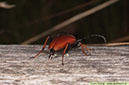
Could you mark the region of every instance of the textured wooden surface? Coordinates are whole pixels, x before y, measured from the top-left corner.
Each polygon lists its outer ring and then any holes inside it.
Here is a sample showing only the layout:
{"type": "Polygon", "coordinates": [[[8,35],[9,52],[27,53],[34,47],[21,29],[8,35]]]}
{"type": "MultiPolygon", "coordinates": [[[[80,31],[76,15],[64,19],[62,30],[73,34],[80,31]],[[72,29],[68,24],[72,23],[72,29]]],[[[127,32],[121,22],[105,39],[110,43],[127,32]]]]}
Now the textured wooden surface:
{"type": "Polygon", "coordinates": [[[36,55],[42,47],[41,45],[0,45],[0,85],[89,85],[89,82],[102,81],[100,82],[109,81],[107,82],[129,81],[129,46],[116,46],[112,47],[100,46],[89,46],[87,47],[95,50],[91,51],[90,50],[91,56],[86,56],[82,53],[81,48],[76,49],[69,52],[69,56],[66,55],[64,58],[64,66],[61,65],[61,57],[56,58],[52,61],[48,61],[48,53],[39,55],[36,59],[32,59],[30,60],[29,58],[36,55]]]}

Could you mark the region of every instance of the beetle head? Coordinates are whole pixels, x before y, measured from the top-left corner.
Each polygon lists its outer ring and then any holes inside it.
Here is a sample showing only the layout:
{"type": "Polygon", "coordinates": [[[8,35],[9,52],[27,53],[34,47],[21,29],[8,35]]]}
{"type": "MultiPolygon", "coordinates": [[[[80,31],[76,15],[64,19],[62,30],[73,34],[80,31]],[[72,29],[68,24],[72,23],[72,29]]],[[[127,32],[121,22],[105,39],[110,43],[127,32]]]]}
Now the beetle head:
{"type": "Polygon", "coordinates": [[[73,43],[72,48],[80,47],[80,43],[78,43],[82,41],[79,39],[77,40],[76,40],[74,44],[73,43]]]}

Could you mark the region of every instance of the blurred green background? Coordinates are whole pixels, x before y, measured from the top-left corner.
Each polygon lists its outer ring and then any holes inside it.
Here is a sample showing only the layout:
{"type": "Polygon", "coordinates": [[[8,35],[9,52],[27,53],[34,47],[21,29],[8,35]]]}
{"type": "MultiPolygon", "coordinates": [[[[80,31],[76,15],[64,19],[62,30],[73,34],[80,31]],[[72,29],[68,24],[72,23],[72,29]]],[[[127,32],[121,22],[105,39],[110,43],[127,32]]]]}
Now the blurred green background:
{"type": "MultiPolygon", "coordinates": [[[[41,33],[66,20],[80,13],[90,9],[99,5],[109,0],[0,0],[1,3],[1,1],[5,1],[9,4],[13,4],[17,6],[16,7],[9,9],[0,8],[0,44],[20,44],[25,41],[32,37],[36,36],[36,35],[41,33]],[[80,7],[86,3],[92,3],[92,4],[82,7],[80,7]],[[76,8],[75,10],[73,9],[76,8]]],[[[48,34],[53,36],[51,37],[55,37],[57,33],[64,32],[69,33],[74,35],[78,38],[81,38],[88,35],[96,34],[100,34],[105,36],[108,41],[111,41],[120,38],[124,36],[128,36],[129,34],[129,7],[129,0],[119,0],[118,2],[107,7],[89,16],[79,20],[65,27],[50,34],[48,34]]],[[[45,40],[46,36],[36,41],[31,43],[32,44],[43,44],[44,40],[45,40]]],[[[92,38],[92,40],[88,39],[86,43],[96,43],[100,41],[98,39],[96,40],[92,38]]],[[[128,39],[125,41],[129,41],[128,39]]]]}

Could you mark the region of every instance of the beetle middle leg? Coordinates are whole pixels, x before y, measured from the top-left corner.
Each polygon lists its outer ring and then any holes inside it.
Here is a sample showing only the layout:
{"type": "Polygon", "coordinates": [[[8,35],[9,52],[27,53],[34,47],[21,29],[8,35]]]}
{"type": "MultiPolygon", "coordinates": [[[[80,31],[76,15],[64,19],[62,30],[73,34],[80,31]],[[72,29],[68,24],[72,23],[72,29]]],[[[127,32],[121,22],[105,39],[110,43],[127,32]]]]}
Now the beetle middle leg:
{"type": "MultiPolygon", "coordinates": [[[[41,50],[36,56],[32,57],[30,57],[30,59],[35,58],[43,51],[46,46],[46,45],[48,41],[49,38],[51,43],[52,39],[49,35],[46,39],[44,44],[41,50]]],[[[45,51],[45,52],[49,51],[49,49],[45,51]]]]}
{"type": "Polygon", "coordinates": [[[50,61],[53,57],[51,56],[54,55],[54,52],[50,54],[48,58],[50,61]]]}
{"type": "Polygon", "coordinates": [[[64,65],[63,61],[64,55],[65,54],[67,49],[68,49],[69,43],[65,46],[65,48],[62,54],[62,65],[64,65]]]}

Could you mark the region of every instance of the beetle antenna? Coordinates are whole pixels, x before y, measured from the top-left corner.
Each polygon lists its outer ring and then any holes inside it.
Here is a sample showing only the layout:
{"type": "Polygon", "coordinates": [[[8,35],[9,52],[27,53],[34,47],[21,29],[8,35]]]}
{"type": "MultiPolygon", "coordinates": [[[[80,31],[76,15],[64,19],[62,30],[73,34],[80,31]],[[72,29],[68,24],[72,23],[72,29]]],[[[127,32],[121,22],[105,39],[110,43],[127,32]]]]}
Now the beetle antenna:
{"type": "Polygon", "coordinates": [[[99,37],[103,39],[105,43],[107,42],[106,38],[104,36],[97,34],[92,34],[94,35],[90,35],[78,40],[79,41],[81,41],[88,38],[93,37],[99,37]]]}

